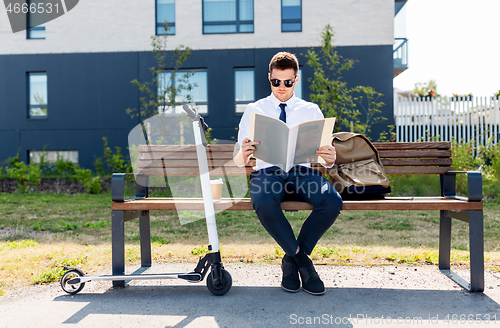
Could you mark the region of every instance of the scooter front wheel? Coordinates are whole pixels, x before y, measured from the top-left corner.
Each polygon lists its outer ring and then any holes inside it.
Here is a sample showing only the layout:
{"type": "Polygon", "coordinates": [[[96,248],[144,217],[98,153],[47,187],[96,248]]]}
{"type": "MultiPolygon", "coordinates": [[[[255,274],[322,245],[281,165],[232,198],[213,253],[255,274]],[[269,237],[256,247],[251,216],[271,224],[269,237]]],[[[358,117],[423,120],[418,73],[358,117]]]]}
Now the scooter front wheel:
{"type": "Polygon", "coordinates": [[[232,285],[232,278],[228,271],[224,270],[226,269],[221,269],[221,273],[222,275],[220,280],[217,284],[214,280],[214,274],[213,269],[208,276],[206,281],[207,285],[208,288],[211,293],[218,296],[222,296],[223,295],[229,291],[232,285]]]}
{"type": "Polygon", "coordinates": [[[85,275],[83,271],[77,268],[67,271],[62,277],[60,283],[63,290],[67,293],[72,295],[76,294],[81,291],[84,287],[86,283],[82,283],[70,284],[68,282],[73,279],[79,279],[77,278],[82,277],[85,275]]]}

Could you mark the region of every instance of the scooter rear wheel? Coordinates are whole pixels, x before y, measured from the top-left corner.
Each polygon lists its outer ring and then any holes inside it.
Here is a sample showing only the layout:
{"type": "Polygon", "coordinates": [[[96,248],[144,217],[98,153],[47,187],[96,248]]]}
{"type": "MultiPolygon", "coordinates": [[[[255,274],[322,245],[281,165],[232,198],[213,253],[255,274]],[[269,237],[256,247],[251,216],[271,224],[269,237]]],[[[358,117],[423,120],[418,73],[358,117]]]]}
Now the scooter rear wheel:
{"type": "Polygon", "coordinates": [[[215,284],[213,274],[213,269],[208,276],[206,281],[207,285],[208,288],[211,293],[218,296],[222,296],[223,295],[229,291],[232,285],[232,278],[228,271],[224,270],[226,269],[221,269],[222,276],[221,283],[217,285],[215,284]]]}
{"type": "Polygon", "coordinates": [[[85,275],[83,271],[77,268],[67,271],[62,277],[60,283],[63,290],[67,293],[72,295],[76,294],[81,291],[84,287],[86,283],[72,284],[68,284],[69,279],[77,278],[81,277],[85,275]]]}

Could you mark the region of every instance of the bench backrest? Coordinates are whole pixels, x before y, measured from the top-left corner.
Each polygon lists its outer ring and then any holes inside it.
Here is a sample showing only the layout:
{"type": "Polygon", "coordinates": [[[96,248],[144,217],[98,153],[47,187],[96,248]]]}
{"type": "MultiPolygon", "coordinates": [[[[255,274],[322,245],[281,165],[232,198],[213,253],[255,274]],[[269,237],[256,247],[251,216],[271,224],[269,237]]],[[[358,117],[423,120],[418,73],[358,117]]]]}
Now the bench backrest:
{"type": "MultiPolygon", "coordinates": [[[[389,142],[385,143],[373,143],[378,150],[387,174],[442,174],[453,169],[451,168],[451,142],[412,142],[408,143],[389,142]]],[[[165,146],[153,145],[149,146],[143,145],[138,148],[138,173],[147,176],[160,176],[168,174],[182,176],[199,175],[196,146],[169,145],[165,146]]],[[[238,168],[232,160],[234,145],[215,145],[207,146],[207,156],[210,170],[212,175],[233,175],[250,174],[253,170],[252,168],[255,164],[255,160],[251,159],[245,168],[238,168]]],[[[329,170],[318,164],[312,164],[316,168],[320,170],[327,175],[329,170]]]]}

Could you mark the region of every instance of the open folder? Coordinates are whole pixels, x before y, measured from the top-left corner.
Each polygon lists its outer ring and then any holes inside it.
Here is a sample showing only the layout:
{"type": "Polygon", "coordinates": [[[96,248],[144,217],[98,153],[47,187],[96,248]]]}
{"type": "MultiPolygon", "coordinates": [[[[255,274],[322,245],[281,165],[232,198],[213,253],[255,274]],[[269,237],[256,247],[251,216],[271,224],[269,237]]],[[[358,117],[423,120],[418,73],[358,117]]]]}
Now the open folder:
{"type": "Polygon", "coordinates": [[[251,115],[250,134],[249,138],[253,141],[258,141],[261,143],[255,146],[256,150],[254,151],[253,156],[258,159],[279,167],[288,172],[295,164],[310,163],[326,163],[321,157],[316,155],[316,150],[321,146],[331,144],[333,128],[335,123],[335,118],[330,118],[307,121],[290,127],[281,120],[265,115],[260,114],[253,112],[251,115]]]}

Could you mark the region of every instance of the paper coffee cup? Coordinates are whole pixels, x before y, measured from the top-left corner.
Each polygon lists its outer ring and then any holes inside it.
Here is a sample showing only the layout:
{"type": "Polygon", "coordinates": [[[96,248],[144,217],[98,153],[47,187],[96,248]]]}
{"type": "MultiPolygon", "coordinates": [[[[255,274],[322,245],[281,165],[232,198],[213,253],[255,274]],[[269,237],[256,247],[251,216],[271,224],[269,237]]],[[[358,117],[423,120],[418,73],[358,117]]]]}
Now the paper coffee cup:
{"type": "Polygon", "coordinates": [[[222,179],[217,179],[219,180],[211,180],[211,188],[213,201],[219,201],[221,200],[222,192],[222,188],[223,184],[222,179]]]}

